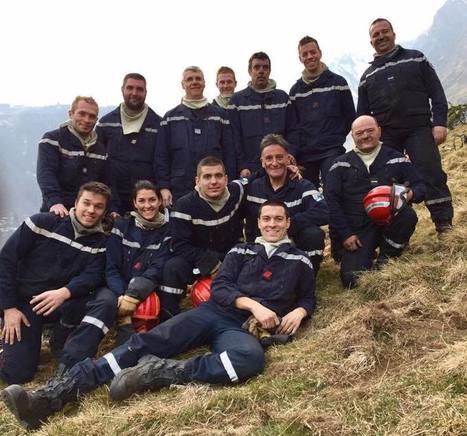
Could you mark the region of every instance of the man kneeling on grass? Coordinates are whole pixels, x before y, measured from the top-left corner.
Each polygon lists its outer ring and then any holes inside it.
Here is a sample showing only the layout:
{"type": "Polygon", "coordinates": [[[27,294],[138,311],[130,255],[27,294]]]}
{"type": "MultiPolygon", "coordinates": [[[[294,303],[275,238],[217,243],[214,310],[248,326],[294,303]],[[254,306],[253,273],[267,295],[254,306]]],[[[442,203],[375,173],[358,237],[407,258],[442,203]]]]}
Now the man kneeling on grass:
{"type": "Polygon", "coordinates": [[[76,364],[60,378],[51,379],[46,386],[30,393],[18,385],[9,386],[2,393],[3,399],[9,409],[24,426],[30,429],[39,427],[44,419],[64,407],[66,403],[77,400],[78,396],[112,380],[110,395],[113,400],[120,401],[137,392],[154,390],[174,384],[185,384],[193,381],[216,384],[227,384],[245,381],[261,372],[264,366],[264,351],[258,339],[242,327],[249,318],[254,317],[262,327],[278,334],[294,335],[303,319],[311,314],[314,308],[314,275],[311,263],[306,254],[292,245],[287,235],[290,222],[286,205],[277,201],[266,201],[259,210],[258,224],[261,234],[254,243],[239,244],[228,253],[212,285],[212,298],[195,309],[182,313],[157,326],[147,333],[133,335],[127,342],[96,361],[86,359],[76,364]],[[201,345],[209,345],[213,352],[185,360],[172,360],[168,358],[201,345]]]}

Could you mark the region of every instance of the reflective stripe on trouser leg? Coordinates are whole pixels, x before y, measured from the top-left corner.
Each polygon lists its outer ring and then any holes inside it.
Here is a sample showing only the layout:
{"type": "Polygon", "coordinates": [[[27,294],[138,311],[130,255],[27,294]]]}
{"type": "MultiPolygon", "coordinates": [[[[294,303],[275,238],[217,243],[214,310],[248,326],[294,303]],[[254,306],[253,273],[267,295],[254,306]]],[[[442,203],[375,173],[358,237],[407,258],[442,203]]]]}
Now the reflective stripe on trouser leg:
{"type": "Polygon", "coordinates": [[[219,355],[220,359],[230,379],[233,383],[238,382],[239,379],[235,370],[232,364],[226,351],[225,351],[219,355]]]}

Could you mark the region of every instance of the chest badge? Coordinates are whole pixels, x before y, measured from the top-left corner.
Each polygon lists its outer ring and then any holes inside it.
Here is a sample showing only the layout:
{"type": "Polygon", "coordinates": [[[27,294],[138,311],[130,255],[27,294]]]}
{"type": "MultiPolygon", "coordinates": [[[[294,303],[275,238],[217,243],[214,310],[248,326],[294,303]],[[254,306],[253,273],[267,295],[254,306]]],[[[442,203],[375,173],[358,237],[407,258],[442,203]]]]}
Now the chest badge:
{"type": "Polygon", "coordinates": [[[262,277],[266,280],[270,280],[272,277],[272,272],[268,270],[267,270],[263,272],[262,277]]]}

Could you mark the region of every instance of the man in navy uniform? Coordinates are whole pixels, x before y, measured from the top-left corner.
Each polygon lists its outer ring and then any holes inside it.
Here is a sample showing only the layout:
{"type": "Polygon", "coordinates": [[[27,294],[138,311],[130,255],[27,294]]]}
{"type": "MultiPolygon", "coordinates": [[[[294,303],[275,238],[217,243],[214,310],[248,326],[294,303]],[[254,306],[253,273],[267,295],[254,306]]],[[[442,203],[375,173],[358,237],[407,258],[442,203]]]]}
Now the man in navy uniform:
{"type": "Polygon", "coordinates": [[[0,359],[0,377],[7,383],[24,383],[32,379],[38,366],[43,322],[55,320],[65,313],[74,312],[77,306],[84,308],[83,302],[92,292],[102,285],[105,262],[105,248],[106,238],[101,225],[111,195],[108,186],[98,182],[89,182],[81,187],[76,198],[75,207],[70,209],[68,216],[64,217],[49,213],[42,213],[31,216],[15,231],[5,244],[0,253],[0,308],[3,320],[2,336],[3,348],[0,359]]]}
{"type": "Polygon", "coordinates": [[[81,185],[90,181],[98,181],[105,182],[107,178],[106,167],[107,155],[105,147],[99,139],[94,129],[98,114],[98,105],[92,97],[77,96],[74,100],[69,111],[69,120],[61,125],[58,129],[45,133],[39,144],[37,164],[37,180],[42,193],[42,201],[41,212],[51,212],[62,217],[67,216],[70,208],[74,206],[76,196],[81,185]]]}
{"type": "Polygon", "coordinates": [[[345,287],[354,287],[357,283],[358,275],[363,271],[371,269],[375,251],[379,246],[378,265],[384,264],[388,258],[398,256],[402,253],[415,229],[417,221],[417,214],[408,204],[422,202],[425,194],[425,186],[413,164],[402,154],[389,147],[385,147],[380,143],[381,130],[376,120],[369,116],[361,116],[355,120],[352,126],[352,134],[355,145],[354,149],[337,158],[329,171],[324,193],[330,212],[330,222],[344,248],[341,263],[340,276],[345,287]],[[406,207],[401,208],[388,225],[384,226],[374,224],[364,209],[363,199],[372,188],[383,185],[393,185],[394,183],[407,186],[406,207]]]}
{"type": "MultiPolygon", "coordinates": [[[[289,98],[286,92],[276,88],[276,82],[269,78],[271,70],[271,62],[269,56],[263,52],[256,52],[250,58],[248,64],[248,70],[251,80],[246,88],[234,94],[231,98],[228,110],[232,125],[235,144],[238,148],[240,176],[248,176],[261,167],[259,147],[262,139],[266,134],[273,133],[280,134],[286,137],[295,127],[294,112],[291,107],[289,98]]],[[[292,138],[288,138],[293,146],[296,146],[292,138]]],[[[295,156],[295,149],[289,152],[295,156]]]]}
{"type": "Polygon", "coordinates": [[[204,95],[205,83],[204,74],[198,66],[188,66],[183,73],[182,86],[185,92],[182,102],[173,109],[167,112],[162,121],[157,145],[155,167],[157,185],[161,190],[164,206],[168,207],[179,198],[193,190],[193,181],[195,180],[197,164],[202,158],[210,155],[215,156],[222,160],[229,176],[232,180],[236,175],[236,152],[233,144],[229,121],[226,116],[224,110],[208,102],[204,95]]]}
{"type": "Polygon", "coordinates": [[[145,102],[147,94],[146,78],[138,73],[129,73],[124,77],[121,89],[124,101],[115,109],[101,118],[97,126],[97,131],[100,139],[105,146],[109,157],[109,177],[113,195],[112,199],[111,212],[123,215],[134,208],[131,196],[134,185],[139,180],[149,180],[155,183],[154,170],[155,148],[161,118],[145,102]]]}
{"type": "Polygon", "coordinates": [[[298,247],[309,255],[316,274],[318,271],[323,257],[324,243],[324,232],[319,228],[329,223],[329,212],[325,201],[320,193],[312,183],[306,179],[291,178],[287,169],[290,162],[289,145],[282,136],[274,134],[267,134],[260,143],[261,157],[261,163],[265,173],[262,175],[258,174],[250,180],[247,191],[245,211],[246,219],[246,235],[248,241],[253,241],[259,234],[257,223],[258,211],[261,205],[268,200],[275,200],[284,202],[288,208],[290,216],[290,226],[288,233],[298,247]]]}
{"type": "Polygon", "coordinates": [[[438,146],[445,141],[447,133],[447,117],[448,105],[442,85],[433,67],[421,52],[404,48],[394,43],[396,35],[390,22],[382,17],[372,22],[369,29],[370,41],[376,52],[372,63],[362,76],[359,86],[357,111],[358,115],[369,114],[375,117],[382,129],[381,139],[384,147],[390,147],[407,154],[421,175],[426,185],[426,194],[425,203],[430,213],[437,232],[441,234],[451,229],[453,215],[452,198],[447,183],[447,176],[443,170],[438,146]]]}

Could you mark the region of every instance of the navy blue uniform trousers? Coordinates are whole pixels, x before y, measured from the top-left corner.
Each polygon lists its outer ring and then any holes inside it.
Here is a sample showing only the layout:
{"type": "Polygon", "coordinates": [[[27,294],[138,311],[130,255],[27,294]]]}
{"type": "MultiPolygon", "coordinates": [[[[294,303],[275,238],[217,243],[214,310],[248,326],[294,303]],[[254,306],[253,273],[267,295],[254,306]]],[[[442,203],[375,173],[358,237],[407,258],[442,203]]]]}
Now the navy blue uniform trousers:
{"type": "Polygon", "coordinates": [[[69,375],[77,379],[79,389],[83,393],[109,381],[124,368],[136,365],[139,359],[145,355],[152,354],[162,358],[169,358],[199,346],[210,345],[211,353],[188,359],[185,370],[190,380],[215,384],[225,384],[243,381],[260,373],[264,367],[264,351],[258,340],[241,327],[243,320],[213,302],[206,302],[196,308],[178,315],[157,326],[148,332],[134,335],[124,344],[97,360],[86,359],[71,368],[69,375]]]}

